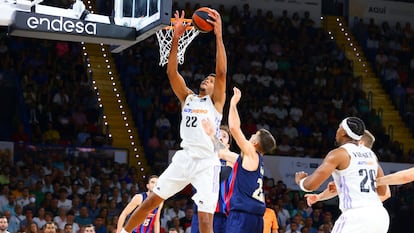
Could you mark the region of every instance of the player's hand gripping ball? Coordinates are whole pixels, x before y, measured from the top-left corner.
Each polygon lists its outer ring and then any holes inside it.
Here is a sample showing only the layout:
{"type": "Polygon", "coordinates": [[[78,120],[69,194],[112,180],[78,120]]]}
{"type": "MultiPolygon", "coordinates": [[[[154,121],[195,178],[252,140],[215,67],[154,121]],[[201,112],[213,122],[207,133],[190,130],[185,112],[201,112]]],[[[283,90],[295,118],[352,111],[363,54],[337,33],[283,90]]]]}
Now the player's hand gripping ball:
{"type": "Polygon", "coordinates": [[[207,33],[212,31],[214,29],[212,24],[207,21],[207,19],[212,20],[212,18],[208,15],[210,11],[210,8],[206,7],[203,7],[199,8],[193,13],[192,18],[192,22],[193,26],[201,32],[203,33],[207,33]]]}

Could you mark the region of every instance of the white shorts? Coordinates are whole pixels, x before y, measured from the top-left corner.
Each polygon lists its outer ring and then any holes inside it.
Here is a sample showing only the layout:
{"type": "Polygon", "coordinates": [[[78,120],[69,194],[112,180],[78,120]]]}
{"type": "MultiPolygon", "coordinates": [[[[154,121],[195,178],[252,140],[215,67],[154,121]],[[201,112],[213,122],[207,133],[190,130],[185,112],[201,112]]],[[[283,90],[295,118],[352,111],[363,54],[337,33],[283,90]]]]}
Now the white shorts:
{"type": "Polygon", "coordinates": [[[387,233],[388,231],[390,219],[387,210],[382,206],[374,206],[370,207],[367,207],[351,209],[344,211],[336,221],[332,230],[331,233],[387,233]]]}
{"type": "Polygon", "coordinates": [[[199,211],[213,214],[215,211],[218,199],[219,187],[219,182],[220,162],[218,156],[212,156],[208,158],[200,159],[193,158],[188,150],[178,150],[175,154],[170,165],[168,167],[160,176],[154,189],[153,192],[162,198],[167,199],[175,194],[191,183],[197,192],[192,198],[197,206],[199,211]]]}

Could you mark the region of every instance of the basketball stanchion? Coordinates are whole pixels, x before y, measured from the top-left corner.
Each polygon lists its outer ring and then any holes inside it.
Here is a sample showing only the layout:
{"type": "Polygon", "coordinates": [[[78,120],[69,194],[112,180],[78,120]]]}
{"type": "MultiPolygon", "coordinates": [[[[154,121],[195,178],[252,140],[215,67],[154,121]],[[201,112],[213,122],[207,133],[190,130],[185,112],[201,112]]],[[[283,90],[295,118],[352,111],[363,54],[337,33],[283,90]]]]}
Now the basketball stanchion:
{"type": "MultiPolygon", "coordinates": [[[[163,66],[168,63],[168,57],[170,52],[173,35],[174,29],[173,24],[175,19],[171,18],[171,25],[163,28],[155,33],[158,40],[159,45],[160,61],[158,65],[163,66]]],[[[186,49],[191,42],[200,32],[195,27],[190,25],[192,21],[191,19],[185,19],[184,22],[186,22],[191,26],[187,26],[185,33],[181,36],[179,40],[177,57],[179,65],[184,63],[184,56],[186,49]]]]}

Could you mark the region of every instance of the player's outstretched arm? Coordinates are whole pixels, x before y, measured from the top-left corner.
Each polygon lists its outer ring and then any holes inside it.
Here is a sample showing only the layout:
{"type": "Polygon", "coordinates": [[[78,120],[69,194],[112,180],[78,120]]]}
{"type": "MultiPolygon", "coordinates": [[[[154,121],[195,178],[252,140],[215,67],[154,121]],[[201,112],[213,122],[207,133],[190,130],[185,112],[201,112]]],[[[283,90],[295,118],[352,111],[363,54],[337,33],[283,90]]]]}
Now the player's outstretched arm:
{"type": "Polygon", "coordinates": [[[160,221],[160,215],[162,211],[163,205],[164,202],[163,202],[159,205],[158,209],[155,219],[154,226],[154,230],[153,228],[154,233],[160,233],[161,226],[160,221]]]}
{"type": "MultiPolygon", "coordinates": [[[[230,131],[237,144],[241,151],[240,156],[244,157],[242,165],[245,170],[253,171],[257,169],[259,165],[259,157],[255,147],[259,141],[256,139],[258,138],[247,140],[241,129],[240,125],[241,125],[240,119],[237,108],[237,105],[240,100],[241,96],[241,92],[238,88],[234,87],[233,90],[233,95],[230,101],[229,116],[228,122],[230,131]]],[[[254,135],[253,135],[252,137],[258,137],[254,135]]]]}
{"type": "Polygon", "coordinates": [[[185,13],[182,10],[181,15],[177,10],[174,15],[175,16],[174,29],[171,47],[167,65],[167,73],[172,89],[182,104],[183,104],[187,95],[191,93],[187,86],[183,77],[178,71],[178,60],[177,56],[178,50],[178,45],[180,37],[182,36],[186,29],[187,23],[184,22],[185,13]]]}
{"type": "Polygon", "coordinates": [[[256,154],[256,152],[254,146],[250,143],[248,141],[243,133],[241,129],[241,123],[240,118],[238,112],[237,105],[241,98],[241,92],[238,88],[234,87],[233,90],[233,95],[230,101],[229,113],[228,120],[229,128],[233,137],[241,151],[242,156],[247,156],[251,155],[256,154]]]}
{"type": "Polygon", "coordinates": [[[142,195],[140,194],[135,194],[134,196],[128,204],[123,210],[120,215],[118,219],[117,228],[116,233],[120,233],[125,222],[126,217],[138,206],[142,203],[143,199],[142,195]]]}
{"type": "Polygon", "coordinates": [[[227,65],[227,59],[226,52],[222,36],[222,22],[220,14],[214,9],[210,9],[209,15],[212,20],[208,19],[207,21],[212,24],[213,24],[214,28],[214,32],[216,37],[216,67],[215,69],[216,77],[213,96],[214,103],[218,112],[222,113],[225,102],[226,96],[226,87],[227,65]]]}
{"type": "Polygon", "coordinates": [[[377,186],[386,185],[386,184],[391,185],[399,185],[409,183],[413,181],[414,181],[414,168],[411,168],[403,170],[381,177],[378,177],[377,180],[377,186]]]}
{"type": "Polygon", "coordinates": [[[331,175],[336,168],[341,164],[345,164],[345,161],[348,161],[348,155],[344,148],[338,148],[329,152],[322,162],[322,163],[312,174],[308,176],[305,172],[296,172],[295,177],[295,181],[301,188],[304,191],[310,192],[319,188],[331,175]]]}
{"type": "Polygon", "coordinates": [[[335,184],[332,180],[331,182],[329,182],[326,189],[322,192],[318,194],[305,194],[305,196],[304,196],[307,200],[308,207],[314,204],[319,201],[321,201],[328,200],[337,196],[338,195],[337,192],[335,184]]]}
{"type": "Polygon", "coordinates": [[[233,166],[237,160],[238,156],[236,153],[230,151],[228,147],[221,142],[219,138],[215,135],[215,132],[214,127],[210,120],[206,118],[207,119],[202,119],[202,126],[207,135],[209,135],[211,139],[213,142],[215,150],[218,151],[218,156],[219,154],[220,159],[226,160],[228,166],[233,167],[233,166]]]}
{"type": "MultiPolygon", "coordinates": [[[[391,193],[388,185],[387,184],[379,186],[377,183],[377,193],[381,201],[385,201],[387,199],[391,197],[391,193]]],[[[382,168],[378,163],[377,179],[384,177],[384,173],[382,168]]]]}

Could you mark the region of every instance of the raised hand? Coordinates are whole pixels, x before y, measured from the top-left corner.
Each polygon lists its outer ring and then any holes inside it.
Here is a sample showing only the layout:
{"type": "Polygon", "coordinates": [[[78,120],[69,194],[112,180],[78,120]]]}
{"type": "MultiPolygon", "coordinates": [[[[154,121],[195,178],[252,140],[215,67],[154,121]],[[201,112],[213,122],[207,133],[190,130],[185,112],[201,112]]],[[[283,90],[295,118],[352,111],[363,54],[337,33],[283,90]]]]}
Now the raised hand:
{"type": "Polygon", "coordinates": [[[184,21],[185,17],[185,12],[183,9],[181,12],[181,16],[178,10],[174,13],[175,19],[175,20],[173,24],[174,26],[174,36],[179,38],[180,37],[184,34],[185,31],[187,26],[188,26],[188,23],[184,21]]]}

